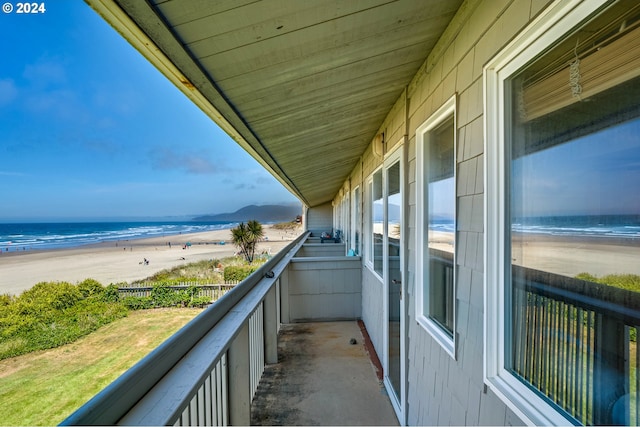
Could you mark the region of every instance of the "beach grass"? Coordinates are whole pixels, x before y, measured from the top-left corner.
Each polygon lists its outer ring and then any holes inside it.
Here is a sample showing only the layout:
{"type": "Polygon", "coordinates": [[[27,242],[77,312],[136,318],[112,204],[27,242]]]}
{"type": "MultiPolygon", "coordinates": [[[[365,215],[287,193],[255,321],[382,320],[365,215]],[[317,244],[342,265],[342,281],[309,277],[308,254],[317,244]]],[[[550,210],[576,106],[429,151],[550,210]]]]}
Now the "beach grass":
{"type": "MultiPolygon", "coordinates": [[[[205,282],[208,284],[221,284],[225,282],[224,275],[222,270],[228,267],[237,267],[247,265],[246,261],[240,256],[234,256],[218,259],[206,260],[188,263],[160,271],[144,279],[131,282],[131,286],[144,285],[151,283],[164,282],[205,282]]],[[[267,260],[264,258],[258,257],[254,263],[256,265],[260,265],[267,260]]]]}
{"type": "Polygon", "coordinates": [[[607,285],[636,292],[640,292],[640,275],[632,274],[610,274],[599,277],[588,273],[580,273],[575,277],[579,279],[593,282],[607,285]]]}
{"type": "Polygon", "coordinates": [[[120,319],[103,327],[73,343],[58,348],[30,353],[0,361],[0,419],[2,425],[57,425],[69,415],[202,311],[194,308],[173,308],[131,312],[127,318],[120,319]]]}

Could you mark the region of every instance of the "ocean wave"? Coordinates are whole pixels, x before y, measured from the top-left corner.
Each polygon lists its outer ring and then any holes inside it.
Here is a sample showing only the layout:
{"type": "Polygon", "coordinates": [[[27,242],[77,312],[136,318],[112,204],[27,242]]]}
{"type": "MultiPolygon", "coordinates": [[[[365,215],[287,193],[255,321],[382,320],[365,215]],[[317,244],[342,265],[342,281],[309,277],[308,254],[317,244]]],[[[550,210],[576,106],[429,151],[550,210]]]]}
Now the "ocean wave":
{"type": "Polygon", "coordinates": [[[640,238],[640,227],[633,226],[615,227],[605,228],[607,227],[562,227],[526,226],[513,224],[512,231],[521,233],[540,234],[550,235],[569,236],[607,237],[632,238],[640,238]]]}
{"type": "Polygon", "coordinates": [[[129,240],[152,237],[167,236],[231,228],[236,223],[197,223],[183,222],[181,223],[73,223],[49,224],[0,224],[0,250],[45,249],[66,248],[98,243],[108,241],[129,240]]]}

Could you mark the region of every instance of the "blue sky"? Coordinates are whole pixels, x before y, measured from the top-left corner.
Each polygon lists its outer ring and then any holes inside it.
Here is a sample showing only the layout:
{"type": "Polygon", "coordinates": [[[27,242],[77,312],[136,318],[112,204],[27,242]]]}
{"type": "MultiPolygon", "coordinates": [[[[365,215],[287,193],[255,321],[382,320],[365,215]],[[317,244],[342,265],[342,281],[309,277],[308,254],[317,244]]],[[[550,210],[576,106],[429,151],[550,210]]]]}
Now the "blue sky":
{"type": "Polygon", "coordinates": [[[589,215],[640,214],[640,131],[640,119],[634,119],[569,142],[517,159],[513,164],[513,215],[517,217],[538,216],[589,215]]]}
{"type": "Polygon", "coordinates": [[[88,6],[80,1],[47,1],[45,13],[37,15],[0,14],[0,36],[2,40],[0,72],[0,221],[58,220],[180,216],[234,211],[248,204],[294,203],[298,201],[183,95],[88,6]]]}

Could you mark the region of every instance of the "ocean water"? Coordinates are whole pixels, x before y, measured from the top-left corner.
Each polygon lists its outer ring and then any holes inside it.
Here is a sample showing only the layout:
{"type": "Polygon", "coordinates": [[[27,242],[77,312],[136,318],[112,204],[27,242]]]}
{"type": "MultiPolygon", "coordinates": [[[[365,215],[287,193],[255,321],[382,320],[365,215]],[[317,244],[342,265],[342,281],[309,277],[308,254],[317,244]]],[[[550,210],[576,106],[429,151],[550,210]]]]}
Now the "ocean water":
{"type": "Polygon", "coordinates": [[[450,219],[431,219],[429,226],[430,230],[442,232],[446,232],[451,233],[455,232],[455,223],[450,219]]]}
{"type": "MultiPolygon", "coordinates": [[[[553,216],[537,217],[515,218],[512,224],[512,230],[516,232],[535,234],[541,234],[561,236],[584,236],[610,238],[617,238],[640,239],[640,215],[607,215],[589,216],[581,215],[579,216],[553,216]]],[[[455,232],[455,225],[452,220],[444,219],[438,219],[431,222],[430,229],[435,231],[448,232],[455,232]]]]}
{"type": "Polygon", "coordinates": [[[511,230],[524,233],[532,233],[563,236],[583,236],[609,238],[617,238],[640,239],[640,215],[595,215],[591,216],[583,215],[578,216],[554,216],[519,218],[514,218],[511,230]]]}
{"type": "Polygon", "coordinates": [[[108,241],[126,240],[192,233],[232,228],[236,223],[222,222],[200,222],[186,221],[184,222],[127,222],[63,223],[16,223],[0,224],[0,250],[5,251],[68,248],[108,241]]]}

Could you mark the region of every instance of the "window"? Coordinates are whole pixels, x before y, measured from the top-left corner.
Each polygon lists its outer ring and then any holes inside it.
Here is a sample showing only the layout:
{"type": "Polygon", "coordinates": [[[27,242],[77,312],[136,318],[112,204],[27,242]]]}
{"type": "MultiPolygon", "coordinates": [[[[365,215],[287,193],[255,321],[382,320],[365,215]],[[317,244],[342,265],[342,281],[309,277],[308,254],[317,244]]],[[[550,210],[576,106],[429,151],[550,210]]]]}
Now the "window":
{"type": "Polygon", "coordinates": [[[371,246],[370,251],[373,270],[382,277],[383,273],[383,235],[384,231],[383,216],[383,202],[382,169],[374,173],[370,182],[370,190],[371,203],[370,208],[371,246]]]}
{"type": "Polygon", "coordinates": [[[360,255],[360,238],[361,240],[360,222],[361,202],[360,187],[356,187],[353,191],[352,200],[353,204],[351,212],[352,212],[351,227],[352,232],[351,245],[351,249],[353,249],[355,255],[360,255]]]}
{"type": "Polygon", "coordinates": [[[349,248],[351,235],[350,230],[349,212],[350,206],[349,192],[345,190],[345,194],[341,202],[340,207],[340,229],[342,233],[342,238],[345,245],[346,251],[349,248]]]}
{"type": "Polygon", "coordinates": [[[640,6],[620,1],[600,8],[598,2],[556,2],[549,9],[485,67],[486,111],[486,238],[485,253],[486,295],[485,320],[486,327],[485,380],[508,405],[532,424],[609,424],[638,425],[640,418],[640,359],[636,339],[640,325],[640,128],[640,6]]]}
{"type": "Polygon", "coordinates": [[[456,100],[455,95],[417,129],[417,162],[418,230],[417,305],[418,321],[445,349],[451,356],[455,358],[455,313],[455,258],[456,212],[455,173],[456,167],[455,144],[455,112],[456,100]]]}

